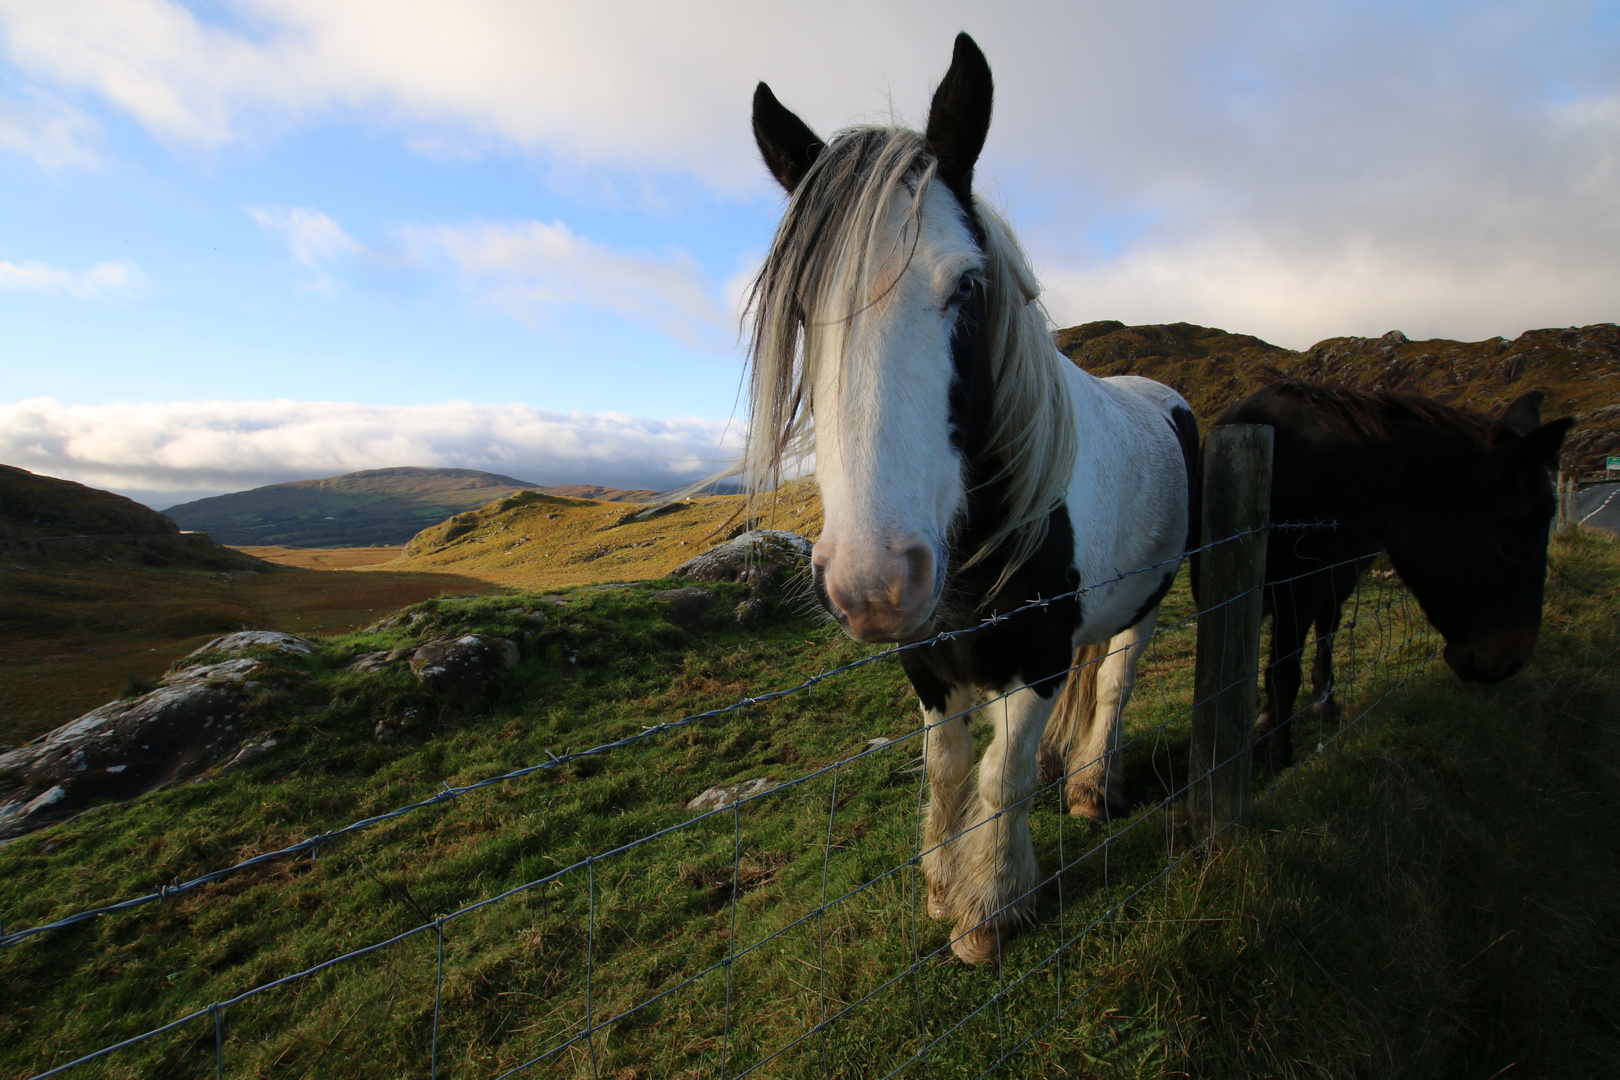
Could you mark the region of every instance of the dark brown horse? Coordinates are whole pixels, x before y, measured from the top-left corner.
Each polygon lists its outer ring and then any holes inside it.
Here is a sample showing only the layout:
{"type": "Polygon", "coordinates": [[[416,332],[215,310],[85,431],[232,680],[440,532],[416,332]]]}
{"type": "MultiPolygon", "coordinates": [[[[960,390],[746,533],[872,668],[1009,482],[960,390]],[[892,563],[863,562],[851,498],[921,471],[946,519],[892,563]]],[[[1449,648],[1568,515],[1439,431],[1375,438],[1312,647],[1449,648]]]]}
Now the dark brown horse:
{"type": "Polygon", "coordinates": [[[1291,717],[1301,682],[1301,654],[1312,623],[1317,631],[1314,707],[1334,718],[1331,648],[1343,604],[1377,551],[1383,550],[1445,642],[1444,658],[1462,680],[1489,684],[1510,677],[1525,664],[1539,635],[1549,526],[1556,505],[1548,470],[1554,466],[1572,418],[1540,423],[1541,391],[1523,395],[1495,419],[1415,395],[1347,390],[1308,384],[1271,373],[1269,384],[1228,408],[1214,424],[1261,424],[1275,428],[1270,520],[1275,523],[1333,522],[1331,526],[1273,531],[1268,542],[1264,612],[1273,618],[1272,660],[1266,671],[1266,702],[1257,727],[1271,751],[1261,759],[1275,770],[1292,762],[1291,717]]]}

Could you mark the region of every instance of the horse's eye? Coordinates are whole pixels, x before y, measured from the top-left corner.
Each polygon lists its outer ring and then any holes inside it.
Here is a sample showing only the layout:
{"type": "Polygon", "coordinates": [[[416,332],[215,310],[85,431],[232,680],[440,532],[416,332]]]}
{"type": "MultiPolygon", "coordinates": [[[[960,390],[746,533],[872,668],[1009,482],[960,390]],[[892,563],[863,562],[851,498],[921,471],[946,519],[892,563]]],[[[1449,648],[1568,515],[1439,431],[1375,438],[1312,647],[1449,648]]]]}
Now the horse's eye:
{"type": "Polygon", "coordinates": [[[975,283],[972,276],[964,274],[959,280],[949,302],[950,306],[957,307],[965,303],[972,295],[975,283]]]}

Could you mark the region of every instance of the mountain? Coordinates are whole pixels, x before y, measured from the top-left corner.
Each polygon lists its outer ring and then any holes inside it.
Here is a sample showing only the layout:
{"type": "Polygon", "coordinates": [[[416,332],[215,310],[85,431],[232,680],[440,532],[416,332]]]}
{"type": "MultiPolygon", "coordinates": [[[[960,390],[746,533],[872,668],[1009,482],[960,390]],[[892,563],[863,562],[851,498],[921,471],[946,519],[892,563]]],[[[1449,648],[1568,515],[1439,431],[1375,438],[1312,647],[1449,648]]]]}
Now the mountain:
{"type": "Polygon", "coordinates": [[[185,528],[206,530],[223,543],[238,545],[277,545],[295,547],[348,547],[403,544],[422,529],[463,511],[478,508],[516,490],[556,491],[560,493],[590,492],[589,498],[643,500],[654,493],[602,488],[547,488],[507,476],[474,470],[403,467],[363,471],[325,479],[282,483],[171,506],[166,513],[185,528]]]}
{"type": "Polygon", "coordinates": [[[1620,327],[1612,324],[1530,330],[1511,340],[1500,337],[1474,343],[1439,339],[1412,341],[1396,330],[1377,338],[1339,337],[1326,339],[1299,353],[1252,337],[1186,323],[1134,326],[1103,320],[1058,331],[1057,347],[1087,371],[1098,376],[1141,375],[1171,385],[1187,398],[1203,426],[1257,386],[1262,368],[1269,366],[1301,379],[1366,389],[1412,392],[1492,414],[1529,389],[1545,390],[1542,419],[1574,414],[1579,422],[1565,443],[1564,469],[1585,474],[1602,473],[1606,455],[1620,455],[1620,327]]]}

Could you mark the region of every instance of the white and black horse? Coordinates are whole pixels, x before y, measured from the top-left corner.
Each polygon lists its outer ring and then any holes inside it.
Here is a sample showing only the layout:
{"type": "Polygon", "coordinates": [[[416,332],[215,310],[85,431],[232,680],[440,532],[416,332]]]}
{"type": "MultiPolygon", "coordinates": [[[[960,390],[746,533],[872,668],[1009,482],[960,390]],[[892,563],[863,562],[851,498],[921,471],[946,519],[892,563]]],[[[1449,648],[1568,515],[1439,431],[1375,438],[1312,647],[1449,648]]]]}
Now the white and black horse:
{"type": "Polygon", "coordinates": [[[925,134],[896,127],[852,127],[824,142],[759,83],[753,102],[753,130],[766,163],[791,197],[752,295],[751,431],[745,466],[755,492],[777,483],[785,464],[813,455],[826,523],[813,551],[813,584],[826,609],[851,636],[865,642],[911,642],[974,625],[1040,598],[1067,597],[964,636],[906,651],[901,658],[924,711],[930,797],[923,841],[931,914],[954,922],[952,948],[963,961],[982,962],[1032,909],[1040,877],[1029,829],[1039,743],[1076,646],[1112,641],[1100,706],[1073,740],[1071,799],[1099,813],[1110,795],[1118,722],[1138,657],[1187,541],[1196,428],[1186,403],[1169,388],[1142,378],[1094,379],[1054,348],[1031,269],[1003,217],[972,192],[973,171],[991,120],[992,79],[981,50],[964,33],[933,100],[925,134]],[[968,714],[994,694],[979,714],[996,730],[974,781],[968,714]]]}

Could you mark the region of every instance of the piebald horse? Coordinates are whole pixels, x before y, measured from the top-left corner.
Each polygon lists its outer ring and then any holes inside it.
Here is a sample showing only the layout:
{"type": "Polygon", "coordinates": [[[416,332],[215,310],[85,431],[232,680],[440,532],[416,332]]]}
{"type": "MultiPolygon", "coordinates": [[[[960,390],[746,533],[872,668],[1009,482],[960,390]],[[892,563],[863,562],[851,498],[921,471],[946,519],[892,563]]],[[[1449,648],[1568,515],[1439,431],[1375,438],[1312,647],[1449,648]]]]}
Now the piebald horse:
{"type": "Polygon", "coordinates": [[[1070,363],[1053,345],[1033,272],[1001,213],[973,193],[972,177],[991,119],[992,75],[979,48],[963,33],[921,133],[896,127],[854,127],[823,141],[760,82],[753,98],[753,130],[767,166],[791,196],[751,295],[751,427],[744,465],[751,489],[760,494],[778,482],[787,466],[812,454],[826,522],[812,553],[813,586],[823,606],[850,636],[864,642],[919,642],[1046,598],[1061,598],[965,635],[906,650],[900,658],[924,711],[929,788],[923,844],[930,914],[954,923],[952,949],[965,962],[987,961],[1033,909],[1040,874],[1028,826],[1042,735],[1076,647],[1109,642],[1096,708],[1072,740],[1070,799],[1078,811],[1101,815],[1117,781],[1118,724],[1138,657],[1187,544],[1197,432],[1189,406],[1172,389],[1139,377],[1096,379],[1070,363]],[[975,781],[969,715],[974,709],[995,728],[975,781]]]}

